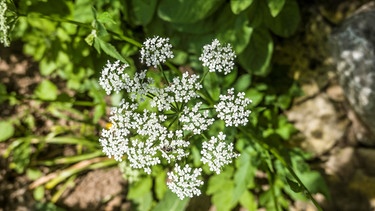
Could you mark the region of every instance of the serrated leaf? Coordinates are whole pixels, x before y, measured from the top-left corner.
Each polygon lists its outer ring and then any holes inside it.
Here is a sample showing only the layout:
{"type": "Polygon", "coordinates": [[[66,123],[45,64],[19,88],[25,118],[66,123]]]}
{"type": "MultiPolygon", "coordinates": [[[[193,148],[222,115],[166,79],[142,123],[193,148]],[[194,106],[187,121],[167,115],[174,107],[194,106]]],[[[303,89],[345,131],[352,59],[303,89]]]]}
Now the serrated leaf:
{"type": "Polygon", "coordinates": [[[251,166],[251,157],[249,149],[252,149],[250,148],[242,152],[240,157],[236,160],[236,163],[237,169],[234,175],[234,182],[235,186],[234,187],[232,203],[237,203],[240,198],[243,194],[248,188],[248,186],[253,179],[254,179],[255,173],[255,168],[251,166]]]}
{"type": "Polygon", "coordinates": [[[100,13],[97,17],[97,20],[102,23],[107,23],[116,24],[116,23],[113,19],[108,12],[102,12],[104,13],[100,13]]]}
{"type": "Polygon", "coordinates": [[[99,37],[96,37],[95,39],[95,43],[98,43],[99,46],[101,50],[102,50],[108,55],[118,60],[119,60],[124,63],[127,63],[126,59],[118,52],[114,46],[107,42],[103,40],[99,37]]]}
{"type": "Polygon", "coordinates": [[[210,15],[225,1],[223,0],[200,1],[182,0],[177,1],[173,0],[161,0],[158,7],[158,16],[163,20],[168,22],[177,23],[193,23],[197,21],[201,20],[210,15]]]}
{"type": "Polygon", "coordinates": [[[208,183],[207,194],[212,195],[212,203],[216,206],[217,210],[229,210],[235,206],[233,202],[233,194],[234,184],[233,180],[230,179],[233,173],[233,168],[228,166],[227,166],[221,174],[212,176],[209,181],[208,183]]]}
{"type": "Polygon", "coordinates": [[[231,9],[234,14],[238,14],[240,13],[249,7],[253,2],[253,0],[231,0],[230,3],[231,9]]]}
{"type": "Polygon", "coordinates": [[[276,17],[282,10],[286,0],[267,0],[268,4],[268,7],[272,16],[272,17],[276,17]]]}
{"type": "Polygon", "coordinates": [[[8,121],[0,121],[0,142],[4,141],[12,137],[14,133],[14,128],[13,124],[8,121]]]}
{"type": "Polygon", "coordinates": [[[34,92],[34,95],[38,98],[44,100],[52,101],[57,99],[58,94],[58,90],[55,84],[48,80],[43,80],[36,88],[34,92]]]}
{"type": "Polygon", "coordinates": [[[169,210],[178,211],[184,211],[190,199],[188,198],[186,198],[182,200],[181,199],[177,197],[177,195],[169,190],[165,193],[165,194],[164,198],[161,200],[153,210],[154,211],[162,211],[169,210]]]}

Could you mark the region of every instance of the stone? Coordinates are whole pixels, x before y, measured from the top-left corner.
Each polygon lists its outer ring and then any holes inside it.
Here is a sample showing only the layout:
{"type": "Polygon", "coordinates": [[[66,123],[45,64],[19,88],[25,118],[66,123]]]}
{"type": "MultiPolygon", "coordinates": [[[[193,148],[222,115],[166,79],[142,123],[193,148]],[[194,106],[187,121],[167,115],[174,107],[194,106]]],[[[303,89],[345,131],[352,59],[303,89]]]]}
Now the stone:
{"type": "Polygon", "coordinates": [[[301,139],[301,147],[305,150],[312,153],[315,156],[319,156],[331,150],[334,145],[342,138],[349,122],[345,119],[341,118],[340,112],[331,104],[329,97],[325,94],[320,94],[315,97],[308,100],[302,103],[296,104],[288,111],[286,113],[289,121],[293,122],[295,127],[300,131],[299,137],[295,139],[301,139]]]}
{"type": "Polygon", "coordinates": [[[375,17],[375,10],[358,13],[347,19],[332,35],[330,39],[330,44],[333,56],[336,64],[336,68],[339,82],[343,89],[346,97],[352,107],[360,119],[366,126],[370,132],[371,136],[358,141],[370,146],[375,146],[375,75],[375,27],[374,23],[375,17]]]}

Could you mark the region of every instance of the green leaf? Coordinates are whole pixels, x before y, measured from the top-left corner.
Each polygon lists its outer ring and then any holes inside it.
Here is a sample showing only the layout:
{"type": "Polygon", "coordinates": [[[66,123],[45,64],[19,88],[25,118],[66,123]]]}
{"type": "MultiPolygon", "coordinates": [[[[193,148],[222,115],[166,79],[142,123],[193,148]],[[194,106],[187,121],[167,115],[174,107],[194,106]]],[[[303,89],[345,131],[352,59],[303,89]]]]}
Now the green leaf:
{"type": "Polygon", "coordinates": [[[227,166],[223,172],[220,173],[222,174],[212,176],[209,181],[208,183],[207,194],[212,195],[212,202],[216,207],[218,211],[221,210],[231,210],[235,205],[235,203],[233,203],[233,196],[234,184],[233,180],[230,179],[233,173],[233,168],[229,166],[227,166]]]}
{"type": "Polygon", "coordinates": [[[116,24],[116,23],[108,12],[104,12],[102,13],[101,13],[97,16],[97,20],[102,23],[107,23],[116,24]]]}
{"type": "Polygon", "coordinates": [[[136,199],[141,197],[149,193],[151,193],[152,183],[152,179],[149,177],[145,177],[137,182],[131,185],[130,184],[128,195],[127,193],[127,198],[130,199],[136,199]]]}
{"type": "Polygon", "coordinates": [[[253,2],[253,0],[231,0],[230,3],[231,9],[234,14],[238,14],[240,13],[249,7],[253,2]]]}
{"type": "Polygon", "coordinates": [[[231,86],[236,80],[238,75],[238,71],[236,67],[235,69],[230,72],[230,73],[225,76],[223,84],[223,88],[227,88],[231,86]]]}
{"type": "Polygon", "coordinates": [[[299,184],[298,183],[293,181],[288,178],[286,178],[287,182],[289,185],[289,186],[291,189],[292,190],[297,193],[303,191],[303,187],[299,184]]]}
{"type": "Polygon", "coordinates": [[[166,182],[167,180],[166,175],[167,177],[166,172],[165,170],[161,170],[159,173],[158,171],[155,177],[155,186],[154,191],[158,200],[161,200],[164,196],[164,198],[166,197],[166,193],[168,189],[167,190],[166,182]]]}
{"type": "Polygon", "coordinates": [[[134,21],[136,24],[147,25],[152,19],[154,15],[156,9],[157,1],[153,0],[132,0],[131,2],[132,8],[130,12],[134,15],[135,21],[134,21]]]}
{"type": "Polygon", "coordinates": [[[265,17],[265,22],[269,29],[278,36],[287,37],[293,34],[296,30],[300,22],[300,14],[298,5],[296,1],[297,0],[289,0],[287,1],[286,1],[284,6],[280,13],[275,17],[273,17],[269,15],[265,17]]]}
{"type": "Polygon", "coordinates": [[[95,43],[98,43],[99,47],[108,55],[114,58],[119,60],[124,63],[127,63],[126,59],[118,52],[114,46],[107,42],[103,40],[99,37],[96,37],[95,39],[95,43]]]}
{"type": "Polygon", "coordinates": [[[36,88],[34,92],[34,95],[38,98],[42,100],[52,101],[56,99],[58,95],[58,90],[55,84],[48,80],[43,80],[36,88]]]}
{"type": "Polygon", "coordinates": [[[86,43],[90,46],[92,46],[94,42],[94,40],[96,36],[94,33],[89,33],[91,34],[87,35],[85,39],[84,39],[86,43]]]}
{"type": "Polygon", "coordinates": [[[203,84],[205,89],[209,94],[214,101],[218,100],[220,95],[220,86],[218,81],[218,75],[214,73],[208,73],[204,79],[203,84]]]}
{"type": "Polygon", "coordinates": [[[41,201],[44,197],[44,190],[45,192],[44,186],[41,185],[41,186],[36,187],[33,192],[33,196],[36,201],[41,201]]]}
{"type": "Polygon", "coordinates": [[[276,17],[282,10],[286,0],[267,0],[269,9],[270,9],[270,14],[271,12],[272,17],[276,17]]]}
{"type": "Polygon", "coordinates": [[[263,99],[265,94],[264,93],[259,91],[256,89],[253,88],[246,91],[246,97],[247,97],[252,100],[251,106],[252,105],[254,107],[258,105],[263,99]]]}
{"type": "Polygon", "coordinates": [[[56,62],[55,61],[51,61],[47,59],[42,59],[39,64],[39,69],[41,74],[45,76],[52,74],[58,67],[56,62]]]}
{"type": "Polygon", "coordinates": [[[0,142],[4,141],[10,138],[14,135],[14,128],[13,124],[8,121],[0,121],[0,142]]]}
{"type": "Polygon", "coordinates": [[[230,43],[237,54],[243,52],[246,47],[249,43],[251,35],[252,35],[253,29],[249,24],[249,20],[246,14],[242,13],[238,15],[233,15],[229,7],[229,6],[223,9],[217,21],[218,25],[215,29],[214,36],[220,40],[222,40],[227,43],[230,43]]]}
{"type": "Polygon", "coordinates": [[[314,193],[321,193],[325,195],[328,199],[330,196],[329,191],[326,183],[324,179],[321,174],[317,171],[309,171],[301,174],[298,174],[299,177],[308,190],[313,194],[314,193]]]}
{"type": "Polygon", "coordinates": [[[253,194],[249,191],[245,191],[242,195],[239,202],[240,202],[241,206],[242,206],[248,210],[251,211],[257,210],[257,203],[255,198],[253,194]]]}
{"type": "MultiPolygon", "coordinates": [[[[12,161],[9,166],[10,168],[15,170],[18,173],[23,173],[25,169],[29,164],[30,160],[31,147],[30,146],[31,137],[25,137],[16,140],[9,146],[7,150],[10,149],[12,153],[12,161]]],[[[5,157],[7,153],[4,153],[5,157]]]]}
{"type": "Polygon", "coordinates": [[[154,211],[162,211],[169,210],[178,211],[184,211],[190,199],[188,198],[186,198],[182,200],[177,197],[177,195],[169,190],[168,190],[165,195],[164,197],[157,205],[153,210],[154,211]]]}
{"type": "Polygon", "coordinates": [[[238,92],[242,92],[247,90],[250,86],[252,81],[252,77],[251,74],[244,74],[239,77],[234,85],[235,90],[238,92]]]}
{"type": "Polygon", "coordinates": [[[177,23],[192,23],[201,20],[210,15],[225,1],[223,0],[197,1],[187,0],[181,0],[177,1],[173,0],[161,0],[158,7],[158,16],[163,20],[168,22],[177,23]]]}
{"type": "Polygon", "coordinates": [[[234,175],[234,182],[235,186],[234,187],[232,203],[237,203],[238,201],[244,193],[249,187],[248,187],[251,182],[253,182],[254,177],[256,168],[254,168],[251,164],[251,155],[250,155],[252,148],[249,147],[242,152],[240,157],[236,160],[236,164],[237,170],[234,175]]]}
{"type": "Polygon", "coordinates": [[[264,29],[255,29],[252,34],[251,39],[249,44],[242,54],[239,57],[240,64],[250,73],[258,75],[264,76],[268,74],[270,70],[270,63],[273,51],[273,42],[268,30],[264,29]]]}

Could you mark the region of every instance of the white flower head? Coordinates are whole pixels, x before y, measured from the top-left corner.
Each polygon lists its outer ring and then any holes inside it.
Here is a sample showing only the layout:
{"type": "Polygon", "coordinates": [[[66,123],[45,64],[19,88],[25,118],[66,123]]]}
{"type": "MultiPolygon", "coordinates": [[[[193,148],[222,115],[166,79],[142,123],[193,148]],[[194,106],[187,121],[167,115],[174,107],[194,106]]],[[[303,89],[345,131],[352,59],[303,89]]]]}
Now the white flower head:
{"type": "Polygon", "coordinates": [[[159,89],[156,94],[151,103],[151,107],[157,107],[159,111],[167,110],[171,110],[171,103],[187,103],[192,99],[199,98],[199,95],[197,94],[197,90],[200,90],[202,86],[199,80],[199,76],[194,74],[190,75],[186,72],[180,77],[175,77],[171,83],[163,89],[159,89]]]}
{"type": "Polygon", "coordinates": [[[120,65],[120,61],[118,60],[113,64],[109,61],[107,61],[107,64],[103,69],[100,76],[99,81],[100,86],[105,90],[107,95],[109,95],[114,91],[118,93],[118,92],[124,88],[124,81],[127,76],[124,72],[125,68],[126,68],[130,65],[124,64],[120,65]]]}
{"type": "Polygon", "coordinates": [[[159,65],[163,63],[168,59],[170,59],[174,57],[173,53],[171,50],[172,46],[169,41],[169,38],[164,38],[157,36],[152,37],[154,38],[147,38],[142,47],[140,51],[141,56],[140,58],[141,62],[146,64],[148,66],[154,66],[155,68],[159,65]]]}
{"type": "Polygon", "coordinates": [[[247,106],[251,103],[251,99],[245,98],[245,93],[241,92],[237,94],[237,96],[234,95],[234,88],[232,88],[228,90],[227,95],[220,95],[220,102],[216,105],[214,105],[215,109],[218,114],[218,118],[224,121],[226,126],[230,126],[235,125],[233,126],[245,125],[247,124],[249,115],[250,115],[251,111],[247,109],[247,106]]]}
{"type": "Polygon", "coordinates": [[[215,171],[217,173],[215,174],[220,174],[221,169],[223,166],[228,164],[232,162],[232,159],[238,157],[239,155],[233,152],[233,143],[226,144],[225,140],[226,136],[223,132],[219,132],[218,137],[213,137],[208,141],[203,142],[202,146],[202,150],[201,152],[202,156],[201,160],[204,164],[208,164],[209,167],[211,171],[215,171]]]}
{"type": "Polygon", "coordinates": [[[236,57],[236,55],[232,48],[230,44],[225,45],[227,46],[222,46],[220,42],[216,39],[214,39],[212,43],[208,44],[203,47],[203,51],[200,57],[199,56],[199,60],[203,62],[203,67],[208,67],[210,73],[211,72],[224,72],[225,75],[229,73],[230,73],[234,66],[234,60],[236,57]]]}
{"type": "Polygon", "coordinates": [[[5,13],[6,13],[8,8],[5,0],[0,0],[0,43],[3,43],[5,47],[8,47],[10,45],[9,36],[9,29],[10,27],[7,22],[7,18],[5,13]]]}
{"type": "Polygon", "coordinates": [[[194,195],[198,197],[201,193],[200,189],[198,187],[202,185],[203,185],[203,181],[198,179],[201,175],[202,169],[200,168],[192,169],[189,165],[185,165],[184,168],[180,169],[182,168],[176,164],[174,169],[172,172],[168,172],[167,174],[168,178],[167,185],[169,189],[173,192],[182,200],[186,197],[190,197],[191,199],[194,195]]]}
{"type": "Polygon", "coordinates": [[[208,127],[214,123],[214,119],[213,118],[209,118],[209,111],[207,110],[200,112],[199,110],[200,106],[201,108],[202,102],[199,102],[192,107],[193,108],[185,107],[185,108],[179,119],[179,120],[182,124],[182,129],[186,131],[190,131],[194,134],[200,134],[204,131],[208,129],[208,127]]]}

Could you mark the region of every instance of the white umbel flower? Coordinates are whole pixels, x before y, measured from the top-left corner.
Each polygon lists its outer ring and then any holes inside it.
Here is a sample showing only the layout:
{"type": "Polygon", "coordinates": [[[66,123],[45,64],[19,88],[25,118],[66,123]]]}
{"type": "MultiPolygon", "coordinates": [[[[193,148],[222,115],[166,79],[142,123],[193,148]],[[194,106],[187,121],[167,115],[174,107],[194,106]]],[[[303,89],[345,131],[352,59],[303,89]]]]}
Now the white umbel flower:
{"type": "Polygon", "coordinates": [[[174,170],[171,172],[167,172],[168,180],[167,185],[169,189],[173,192],[182,200],[186,197],[190,197],[191,199],[194,195],[198,197],[201,193],[200,189],[198,187],[202,185],[203,185],[203,181],[202,181],[197,178],[201,176],[202,169],[200,168],[194,169],[189,166],[190,165],[185,165],[184,168],[180,169],[182,168],[176,164],[174,170]]]}
{"type": "Polygon", "coordinates": [[[208,141],[203,142],[202,146],[202,150],[201,152],[202,156],[201,160],[204,164],[208,164],[210,171],[214,171],[217,173],[215,174],[220,174],[221,169],[223,166],[228,164],[232,162],[232,159],[238,157],[239,155],[235,153],[233,153],[233,143],[226,144],[225,140],[226,136],[223,132],[219,132],[218,137],[213,137],[208,141]]]}
{"type": "Polygon", "coordinates": [[[217,117],[225,122],[226,126],[233,126],[246,125],[248,121],[248,118],[251,112],[247,107],[251,102],[251,100],[247,98],[245,98],[245,93],[241,92],[237,94],[237,96],[234,95],[234,88],[232,88],[227,91],[227,95],[220,95],[220,102],[216,105],[214,106],[218,114],[217,117]]]}
{"type": "Polygon", "coordinates": [[[124,82],[125,79],[127,75],[124,73],[125,67],[126,69],[129,65],[128,64],[124,64],[120,65],[120,61],[118,59],[116,62],[112,63],[109,61],[107,61],[107,64],[103,69],[101,73],[101,77],[99,79],[99,83],[101,87],[105,90],[107,95],[109,95],[114,91],[117,93],[124,88],[125,83],[124,82]]]}
{"type": "Polygon", "coordinates": [[[225,75],[231,72],[234,66],[234,60],[236,56],[230,44],[225,45],[227,46],[222,46],[220,42],[216,39],[214,39],[212,43],[208,44],[203,47],[203,52],[199,58],[199,60],[203,62],[203,67],[208,67],[210,73],[211,72],[224,72],[225,75]]]}
{"type": "Polygon", "coordinates": [[[154,66],[155,68],[159,65],[163,63],[168,59],[172,59],[174,56],[172,51],[171,50],[172,46],[169,42],[169,38],[164,38],[157,36],[152,37],[154,38],[147,38],[142,47],[140,51],[141,56],[140,58],[141,62],[146,64],[148,66],[154,66]]]}
{"type": "Polygon", "coordinates": [[[3,43],[5,47],[9,47],[10,43],[9,38],[9,30],[10,26],[7,23],[7,19],[5,15],[5,12],[6,14],[8,8],[5,0],[0,0],[0,43],[3,43]]]}

